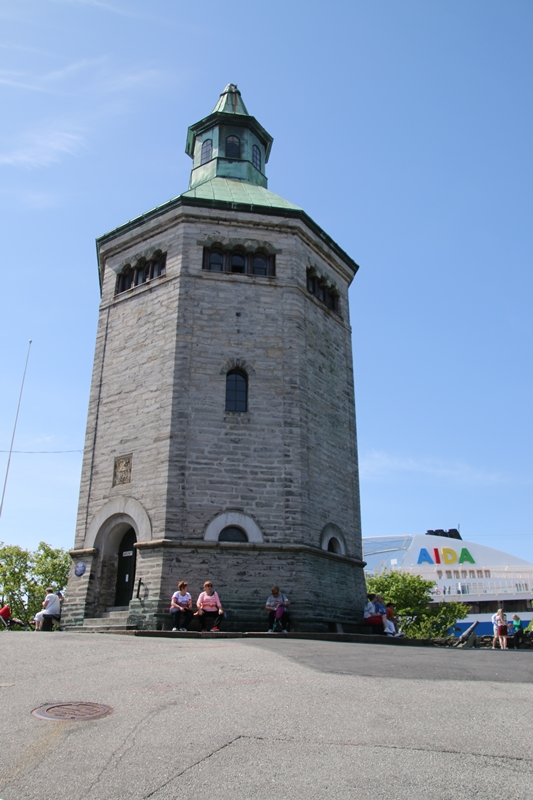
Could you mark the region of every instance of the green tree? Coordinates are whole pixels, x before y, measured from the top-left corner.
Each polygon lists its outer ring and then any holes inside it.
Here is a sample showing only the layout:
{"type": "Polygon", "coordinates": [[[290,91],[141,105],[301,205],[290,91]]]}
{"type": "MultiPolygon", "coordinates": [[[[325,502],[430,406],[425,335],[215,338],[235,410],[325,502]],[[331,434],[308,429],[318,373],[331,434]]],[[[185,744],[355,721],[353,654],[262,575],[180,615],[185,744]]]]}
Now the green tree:
{"type": "Polygon", "coordinates": [[[56,549],[41,540],[36,551],[32,554],[33,560],[32,575],[36,582],[45,589],[50,586],[56,590],[62,591],[66,588],[71,560],[69,554],[64,550],[60,548],[56,549]]]}
{"type": "Polygon", "coordinates": [[[36,551],[32,552],[17,545],[6,545],[0,542],[0,600],[2,605],[7,604],[11,607],[11,615],[27,622],[31,621],[37,611],[41,610],[46,588],[50,586],[56,590],[63,590],[66,586],[70,562],[69,555],[62,548],[56,549],[41,541],[36,551]]]}
{"type": "Polygon", "coordinates": [[[16,545],[5,545],[0,542],[0,596],[2,605],[6,604],[10,606],[12,616],[23,619],[27,623],[32,617],[33,608],[29,608],[28,600],[34,597],[37,591],[37,586],[33,581],[31,576],[32,566],[32,553],[16,545]]]}
{"type": "Polygon", "coordinates": [[[461,603],[453,601],[430,605],[433,601],[431,591],[436,582],[429,580],[425,580],[421,576],[397,571],[387,571],[379,575],[367,579],[367,588],[369,592],[383,595],[385,602],[392,602],[404,633],[408,638],[432,638],[444,636],[460,620],[467,616],[469,608],[461,603]]]}

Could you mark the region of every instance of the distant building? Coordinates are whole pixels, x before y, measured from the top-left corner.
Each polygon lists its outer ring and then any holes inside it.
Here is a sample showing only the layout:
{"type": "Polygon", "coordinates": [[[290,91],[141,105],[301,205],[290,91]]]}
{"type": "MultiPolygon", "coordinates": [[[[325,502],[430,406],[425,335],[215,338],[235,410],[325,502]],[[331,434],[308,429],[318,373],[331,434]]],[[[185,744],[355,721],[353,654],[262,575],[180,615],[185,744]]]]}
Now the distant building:
{"type": "Polygon", "coordinates": [[[195,599],[207,578],[212,578],[228,611],[227,627],[265,626],[264,603],[274,582],[291,598],[294,623],[301,629],[347,629],[361,618],[365,592],[360,524],[359,489],[348,290],[358,266],[303,210],[268,190],[265,170],[273,139],[254,117],[249,115],[236,85],[227,85],[212,113],[188,129],[186,151],[193,161],[189,191],[100,237],[97,244],[101,299],[72,570],[68,586],[70,623],[80,626],[103,615],[142,627],[160,627],[179,579],[186,579],[195,599]]]}
{"type": "Polygon", "coordinates": [[[387,570],[395,570],[419,575],[425,579],[435,581],[433,600],[437,602],[453,600],[463,602],[470,607],[469,617],[457,625],[465,630],[475,618],[479,620],[478,633],[491,633],[490,617],[501,606],[509,617],[518,612],[527,623],[532,619],[533,579],[533,564],[499,550],[462,540],[456,530],[450,531],[430,531],[425,535],[376,537],[362,539],[367,576],[377,575],[387,570]]]}

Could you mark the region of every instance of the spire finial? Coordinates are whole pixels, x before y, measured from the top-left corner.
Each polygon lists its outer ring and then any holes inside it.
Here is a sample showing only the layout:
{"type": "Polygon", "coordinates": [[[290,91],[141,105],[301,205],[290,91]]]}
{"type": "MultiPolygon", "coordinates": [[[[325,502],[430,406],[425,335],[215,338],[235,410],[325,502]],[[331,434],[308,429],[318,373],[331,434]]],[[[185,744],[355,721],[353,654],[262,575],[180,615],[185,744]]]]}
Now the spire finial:
{"type": "Polygon", "coordinates": [[[236,84],[229,83],[220,95],[219,99],[212,113],[219,112],[238,114],[249,116],[249,115],[240,93],[236,84]]]}

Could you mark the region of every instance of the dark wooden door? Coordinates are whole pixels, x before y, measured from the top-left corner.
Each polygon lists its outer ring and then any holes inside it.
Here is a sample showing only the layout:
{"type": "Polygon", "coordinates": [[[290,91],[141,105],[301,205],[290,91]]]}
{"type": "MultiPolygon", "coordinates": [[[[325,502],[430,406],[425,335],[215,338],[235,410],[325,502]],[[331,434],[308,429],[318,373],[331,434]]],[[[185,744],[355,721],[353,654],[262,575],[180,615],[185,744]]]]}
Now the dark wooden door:
{"type": "Polygon", "coordinates": [[[133,594],[135,575],[135,563],[136,553],[133,545],[136,541],[136,536],[133,529],[129,528],[124,535],[119,547],[118,559],[115,606],[125,606],[129,604],[133,594]]]}

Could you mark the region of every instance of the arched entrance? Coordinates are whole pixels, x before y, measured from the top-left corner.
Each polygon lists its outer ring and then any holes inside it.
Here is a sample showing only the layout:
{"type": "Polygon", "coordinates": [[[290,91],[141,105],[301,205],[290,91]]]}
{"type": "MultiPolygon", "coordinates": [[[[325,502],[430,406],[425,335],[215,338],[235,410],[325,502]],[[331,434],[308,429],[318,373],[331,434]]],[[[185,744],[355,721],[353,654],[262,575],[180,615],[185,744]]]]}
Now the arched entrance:
{"type": "Polygon", "coordinates": [[[132,598],[135,578],[135,573],[136,551],[134,547],[137,539],[134,529],[130,526],[124,534],[120,542],[118,550],[117,575],[116,577],[115,606],[127,606],[132,598]]]}

